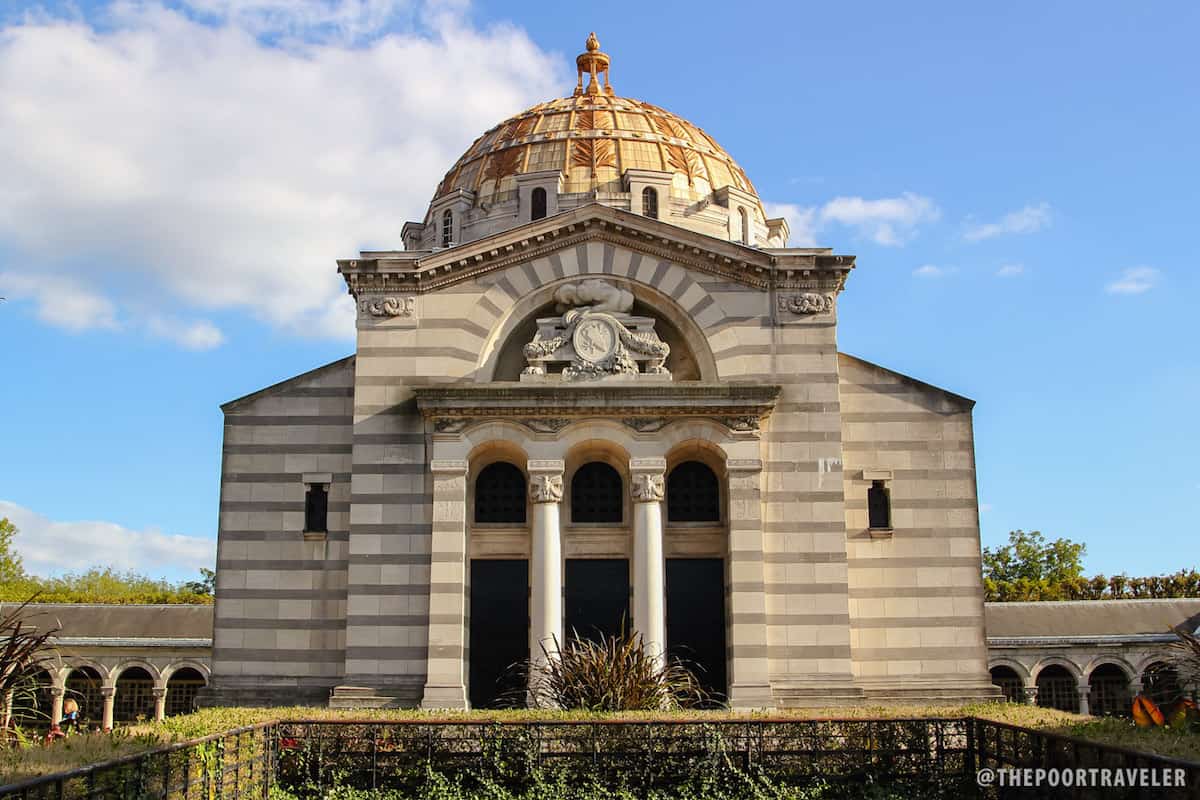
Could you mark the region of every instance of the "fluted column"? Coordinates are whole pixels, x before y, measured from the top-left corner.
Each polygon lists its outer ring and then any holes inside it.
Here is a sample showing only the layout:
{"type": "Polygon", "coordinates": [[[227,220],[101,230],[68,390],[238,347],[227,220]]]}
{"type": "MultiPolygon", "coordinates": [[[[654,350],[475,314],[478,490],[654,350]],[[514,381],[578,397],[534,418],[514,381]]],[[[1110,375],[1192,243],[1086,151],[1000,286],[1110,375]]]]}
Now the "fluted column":
{"type": "Polygon", "coordinates": [[[665,573],[663,535],[662,504],[665,491],[665,458],[638,458],[630,460],[631,492],[633,503],[634,568],[633,583],[634,606],[632,628],[640,634],[648,651],[660,657],[665,656],[666,648],[665,615],[665,573]]]}
{"type": "Polygon", "coordinates": [[[562,570],[560,508],[564,490],[563,478],[564,464],[563,460],[529,460],[527,466],[529,477],[529,489],[532,508],[530,635],[530,657],[535,661],[543,657],[543,649],[552,656],[556,649],[554,643],[563,641],[562,570]]]}
{"type": "Polygon", "coordinates": [[[101,686],[101,693],[103,698],[102,715],[102,721],[101,726],[104,731],[109,731],[113,729],[114,721],[114,716],[115,686],[101,686]]]}
{"type": "Polygon", "coordinates": [[[466,460],[434,459],[429,463],[433,479],[433,510],[431,552],[427,672],[421,707],[426,709],[467,708],[465,661],[466,651],[465,627],[466,517],[466,477],[468,466],[466,460]]]}

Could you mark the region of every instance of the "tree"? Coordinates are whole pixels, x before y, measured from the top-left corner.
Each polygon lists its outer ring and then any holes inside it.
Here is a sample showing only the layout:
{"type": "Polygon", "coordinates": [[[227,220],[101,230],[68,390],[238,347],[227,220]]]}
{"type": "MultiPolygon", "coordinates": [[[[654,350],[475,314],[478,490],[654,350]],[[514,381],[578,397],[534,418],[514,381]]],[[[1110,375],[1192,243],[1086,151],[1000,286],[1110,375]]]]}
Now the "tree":
{"type": "Polygon", "coordinates": [[[197,595],[206,596],[212,596],[215,592],[216,572],[208,568],[200,568],[201,580],[185,582],[181,587],[197,595]]]}
{"type": "Polygon", "coordinates": [[[0,585],[9,585],[26,581],[27,577],[21,557],[14,549],[13,541],[19,529],[6,518],[0,518],[0,585]]]}
{"type": "Polygon", "coordinates": [[[996,548],[984,548],[983,553],[984,578],[997,583],[1015,583],[1024,581],[1060,584],[1083,578],[1082,556],[1086,553],[1086,545],[1062,538],[1047,543],[1044,536],[1038,531],[1026,532],[1018,530],[1010,532],[1008,545],[996,548]]]}

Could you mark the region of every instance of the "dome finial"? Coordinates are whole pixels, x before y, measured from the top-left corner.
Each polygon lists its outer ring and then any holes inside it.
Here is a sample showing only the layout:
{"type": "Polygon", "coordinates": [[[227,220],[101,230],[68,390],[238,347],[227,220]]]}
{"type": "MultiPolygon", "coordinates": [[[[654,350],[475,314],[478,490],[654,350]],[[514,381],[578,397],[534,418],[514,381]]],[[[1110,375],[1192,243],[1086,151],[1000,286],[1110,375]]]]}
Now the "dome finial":
{"type": "Polygon", "coordinates": [[[585,41],[586,52],[577,56],[577,64],[578,78],[574,96],[580,96],[584,94],[600,94],[613,95],[614,93],[609,82],[609,75],[610,57],[599,50],[600,44],[595,32],[591,32],[585,41]],[[583,84],[583,76],[585,72],[589,74],[590,78],[586,91],[583,84]],[[602,89],[598,79],[598,74],[603,74],[604,84],[602,89]]]}

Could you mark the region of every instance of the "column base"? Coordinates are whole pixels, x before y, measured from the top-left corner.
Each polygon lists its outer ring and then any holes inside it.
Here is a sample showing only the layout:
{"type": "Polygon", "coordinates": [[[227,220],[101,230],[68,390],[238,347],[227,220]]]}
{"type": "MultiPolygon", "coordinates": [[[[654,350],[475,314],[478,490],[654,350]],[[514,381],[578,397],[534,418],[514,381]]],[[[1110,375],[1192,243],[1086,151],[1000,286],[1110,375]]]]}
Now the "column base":
{"type": "Polygon", "coordinates": [[[728,705],[731,710],[775,709],[776,702],[769,684],[736,684],[730,687],[728,705]]]}
{"type": "Polygon", "coordinates": [[[468,704],[465,685],[440,685],[426,684],[420,705],[420,709],[429,710],[449,709],[458,710],[464,710],[468,708],[468,704]]]}

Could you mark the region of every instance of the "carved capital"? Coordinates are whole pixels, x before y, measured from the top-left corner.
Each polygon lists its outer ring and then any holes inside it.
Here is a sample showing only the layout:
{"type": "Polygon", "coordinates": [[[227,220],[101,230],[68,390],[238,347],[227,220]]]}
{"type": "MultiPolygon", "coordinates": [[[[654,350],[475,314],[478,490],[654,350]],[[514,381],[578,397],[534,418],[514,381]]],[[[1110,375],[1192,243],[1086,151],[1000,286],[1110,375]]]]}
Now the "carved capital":
{"type": "Polygon", "coordinates": [[[534,503],[557,503],[562,501],[564,492],[563,472],[565,466],[563,460],[549,459],[532,459],[527,462],[527,469],[529,476],[529,493],[530,501],[534,503]]]}
{"type": "Polygon", "coordinates": [[[564,492],[563,476],[560,474],[548,473],[531,474],[529,488],[531,503],[557,503],[562,501],[564,492]]]}
{"type": "Polygon", "coordinates": [[[665,496],[665,479],[663,474],[647,473],[633,474],[631,481],[631,493],[634,503],[661,502],[665,496]]]}
{"type": "Polygon", "coordinates": [[[834,304],[834,295],[830,293],[803,292],[796,294],[782,294],[778,296],[778,311],[801,315],[813,315],[832,311],[834,304]]]}

